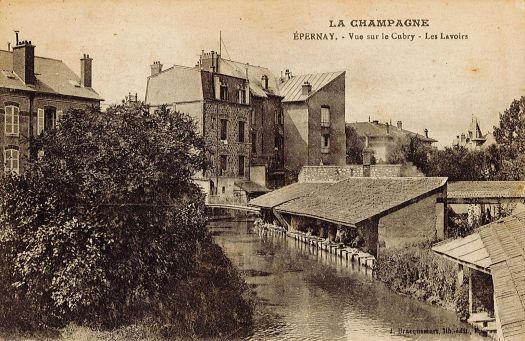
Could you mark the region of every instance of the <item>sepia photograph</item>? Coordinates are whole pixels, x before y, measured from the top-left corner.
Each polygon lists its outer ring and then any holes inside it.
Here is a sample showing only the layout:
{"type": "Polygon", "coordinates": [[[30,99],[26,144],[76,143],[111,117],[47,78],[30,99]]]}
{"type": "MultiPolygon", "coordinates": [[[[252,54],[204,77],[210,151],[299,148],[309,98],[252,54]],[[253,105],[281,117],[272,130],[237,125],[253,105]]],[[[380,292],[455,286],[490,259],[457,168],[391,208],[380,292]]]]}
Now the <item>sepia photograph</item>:
{"type": "Polygon", "coordinates": [[[525,341],[525,0],[282,0],[0,0],[0,340],[143,341],[188,340],[394,340],[525,341]]]}

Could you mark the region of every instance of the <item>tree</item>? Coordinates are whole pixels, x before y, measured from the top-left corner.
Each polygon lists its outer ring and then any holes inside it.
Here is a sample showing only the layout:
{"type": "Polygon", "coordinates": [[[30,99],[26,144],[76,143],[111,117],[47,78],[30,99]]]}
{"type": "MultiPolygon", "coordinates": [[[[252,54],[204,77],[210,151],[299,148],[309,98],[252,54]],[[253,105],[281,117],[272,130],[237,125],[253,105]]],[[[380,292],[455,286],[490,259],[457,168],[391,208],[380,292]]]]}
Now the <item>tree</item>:
{"type": "Polygon", "coordinates": [[[345,130],[346,136],[346,164],[362,164],[362,152],[364,148],[364,144],[354,128],[346,124],[345,130]]]}
{"type": "Polygon", "coordinates": [[[202,192],[191,180],[192,175],[205,166],[203,140],[197,135],[195,124],[189,116],[179,113],[169,113],[164,107],[154,113],[149,113],[148,108],[139,102],[110,107],[104,114],[97,108],[68,111],[58,128],[45,133],[36,139],[44,152],[43,156],[29,164],[27,171],[19,176],[9,175],[0,179],[0,261],[11,272],[10,295],[26,302],[34,311],[34,325],[58,327],[71,321],[113,324],[127,314],[148,305],[159,305],[161,293],[183,280],[192,270],[200,245],[210,237],[206,234],[202,192]]]}
{"type": "Polygon", "coordinates": [[[500,114],[500,119],[499,126],[494,126],[494,136],[498,145],[504,150],[506,158],[514,158],[520,154],[525,154],[525,96],[523,96],[518,100],[514,100],[511,104],[509,108],[505,110],[503,114],[500,114]]]}

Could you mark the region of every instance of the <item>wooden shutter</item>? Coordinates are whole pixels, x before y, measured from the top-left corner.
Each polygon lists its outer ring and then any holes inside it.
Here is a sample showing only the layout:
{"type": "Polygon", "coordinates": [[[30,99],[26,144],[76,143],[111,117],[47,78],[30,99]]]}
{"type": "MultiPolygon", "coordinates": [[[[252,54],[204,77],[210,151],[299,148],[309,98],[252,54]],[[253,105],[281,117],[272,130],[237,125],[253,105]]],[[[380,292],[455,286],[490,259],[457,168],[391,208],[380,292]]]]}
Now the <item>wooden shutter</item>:
{"type": "Polygon", "coordinates": [[[13,116],[14,114],[13,121],[13,133],[17,135],[19,134],[19,108],[17,107],[13,107],[13,116]]]}
{"type": "Polygon", "coordinates": [[[56,112],[56,125],[57,127],[60,126],[60,121],[62,120],[63,116],[63,112],[64,111],[60,110],[56,112]]]}
{"type": "Polygon", "coordinates": [[[214,76],[214,81],[215,95],[215,99],[220,99],[220,80],[218,76],[214,76]]]}
{"type": "Polygon", "coordinates": [[[37,135],[39,135],[43,132],[44,128],[44,109],[38,109],[37,114],[37,135]]]}

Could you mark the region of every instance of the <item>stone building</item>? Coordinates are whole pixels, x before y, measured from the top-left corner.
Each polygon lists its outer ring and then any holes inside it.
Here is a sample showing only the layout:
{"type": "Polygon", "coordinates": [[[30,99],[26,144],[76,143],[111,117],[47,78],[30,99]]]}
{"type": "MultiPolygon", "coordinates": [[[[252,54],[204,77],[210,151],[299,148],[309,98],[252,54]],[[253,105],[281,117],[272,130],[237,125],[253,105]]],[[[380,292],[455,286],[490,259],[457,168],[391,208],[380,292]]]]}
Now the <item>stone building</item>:
{"type": "Polygon", "coordinates": [[[311,165],[344,165],[346,160],[345,111],[345,72],[337,72],[291,76],[287,69],[281,88],[284,117],[284,141],[285,147],[284,160],[285,168],[294,171],[300,170],[302,166],[311,165]]]}
{"type": "Polygon", "coordinates": [[[203,51],[195,67],[176,66],[163,70],[161,62],[154,62],[151,66],[151,74],[148,78],[146,101],[152,111],[164,104],[171,109],[189,114],[197,122],[199,131],[205,138],[212,168],[195,177],[212,200],[238,200],[242,202],[244,198],[284,185],[284,175],[287,167],[285,153],[306,156],[293,164],[298,169],[307,163],[344,164],[345,149],[344,126],[344,72],[340,73],[301,76],[293,77],[288,71],[285,78],[276,78],[267,68],[225,59],[213,51],[207,54],[203,51]],[[311,82],[308,93],[296,96],[296,79],[300,88],[304,81],[311,82]],[[321,110],[324,114],[325,126],[321,124],[321,110]],[[295,144],[294,140],[303,140],[303,145],[295,144]]]}
{"type": "Polygon", "coordinates": [[[361,122],[347,123],[347,126],[354,128],[361,140],[364,142],[368,136],[369,147],[374,151],[374,156],[377,163],[387,163],[390,149],[397,143],[408,138],[413,137],[418,138],[421,142],[430,146],[438,141],[428,136],[428,129],[425,130],[423,135],[404,129],[403,130],[402,121],[397,121],[396,126],[388,123],[381,123],[376,120],[369,122],[361,122]]]}
{"type": "Polygon", "coordinates": [[[12,51],[0,50],[0,141],[2,152],[0,157],[3,165],[1,172],[8,171],[19,173],[29,159],[33,157],[32,138],[45,130],[54,128],[59,122],[63,114],[70,108],[82,108],[89,105],[99,105],[102,99],[92,87],[92,58],[85,54],[80,61],[80,77],[75,74],[67,65],[60,60],[35,56],[35,46],[29,41],[18,41],[17,35],[17,42],[12,51]]]}
{"type": "Polygon", "coordinates": [[[496,143],[495,139],[492,133],[489,132],[485,134],[482,133],[477,117],[472,116],[471,122],[466,132],[464,132],[456,136],[456,137],[453,141],[453,146],[466,148],[470,150],[479,150],[484,149],[491,145],[496,143]]]}

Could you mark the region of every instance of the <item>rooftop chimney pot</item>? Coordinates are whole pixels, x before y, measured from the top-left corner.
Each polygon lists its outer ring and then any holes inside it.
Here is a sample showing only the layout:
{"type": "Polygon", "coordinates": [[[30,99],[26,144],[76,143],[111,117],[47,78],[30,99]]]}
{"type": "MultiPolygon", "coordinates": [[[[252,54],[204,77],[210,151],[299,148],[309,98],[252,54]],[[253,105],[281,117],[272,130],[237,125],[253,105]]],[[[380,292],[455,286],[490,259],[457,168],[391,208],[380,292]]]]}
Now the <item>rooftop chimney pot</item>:
{"type": "Polygon", "coordinates": [[[397,121],[397,127],[398,129],[402,129],[402,121],[398,120],[400,121],[397,121]]]}
{"type": "MultiPolygon", "coordinates": [[[[34,46],[29,44],[23,44],[21,43],[13,48],[13,71],[27,84],[34,84],[36,79],[34,73],[34,46]]],[[[18,37],[18,32],[16,31],[17,35],[18,37]]]]}

